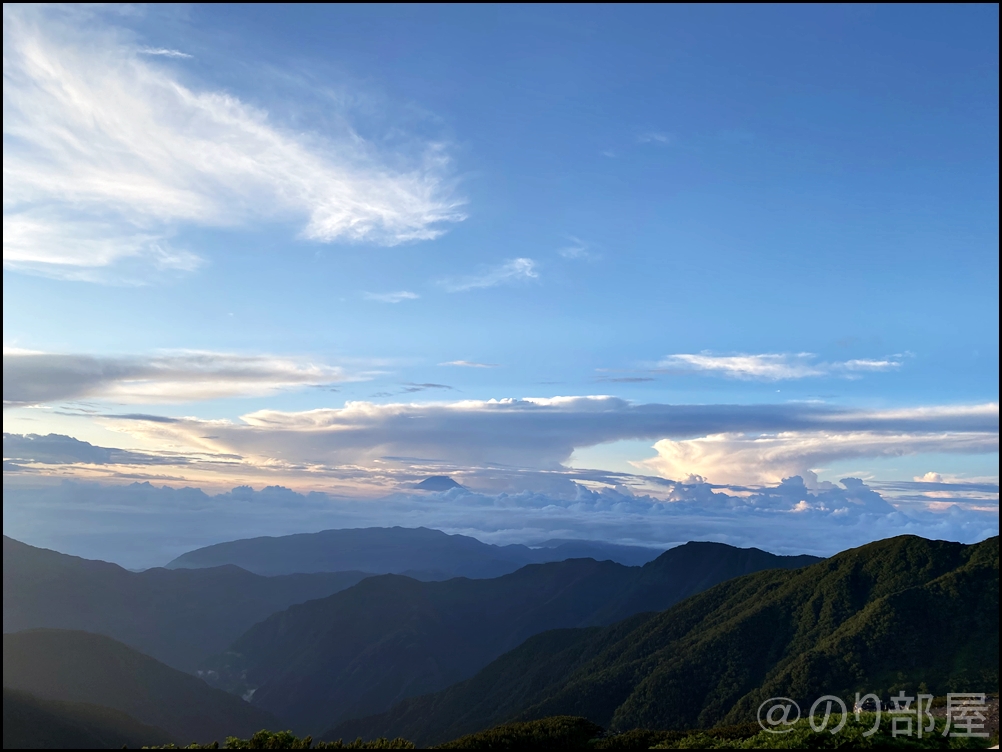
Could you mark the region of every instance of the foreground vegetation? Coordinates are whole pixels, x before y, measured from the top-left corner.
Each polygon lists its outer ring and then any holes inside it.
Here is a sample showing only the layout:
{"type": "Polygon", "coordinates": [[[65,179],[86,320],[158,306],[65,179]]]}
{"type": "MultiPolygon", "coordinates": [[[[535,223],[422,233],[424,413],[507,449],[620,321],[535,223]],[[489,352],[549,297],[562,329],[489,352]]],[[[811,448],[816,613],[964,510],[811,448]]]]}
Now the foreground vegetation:
{"type": "MultiPolygon", "coordinates": [[[[438,749],[575,749],[618,750],[655,749],[966,749],[984,748],[997,743],[998,739],[951,737],[943,735],[944,720],[937,719],[933,730],[918,736],[893,735],[890,714],[883,713],[877,730],[873,733],[876,717],[872,714],[863,714],[857,719],[851,715],[839,733],[812,730],[806,719],[800,720],[785,733],[768,733],[754,723],[691,731],[663,731],[636,729],[625,733],[609,735],[599,726],[583,718],[562,716],[502,725],[439,745],[438,749]]],[[[415,744],[403,739],[388,739],[322,742],[314,743],[311,737],[299,738],[290,733],[261,731],[249,739],[227,738],[224,749],[413,749],[415,744]]],[[[219,749],[219,744],[191,745],[183,749],[219,749]]],[[[169,745],[157,749],[178,749],[169,745]]]]}
{"type": "MultiPolygon", "coordinates": [[[[390,740],[383,738],[365,741],[360,738],[346,743],[341,740],[314,742],[311,736],[297,737],[289,731],[273,732],[261,730],[248,739],[243,739],[236,737],[228,737],[222,748],[227,749],[298,749],[331,750],[380,749],[414,749],[415,745],[411,742],[400,738],[390,740]]],[[[144,748],[151,749],[221,749],[218,741],[211,744],[192,744],[185,746],[168,745],[144,748]]]]}

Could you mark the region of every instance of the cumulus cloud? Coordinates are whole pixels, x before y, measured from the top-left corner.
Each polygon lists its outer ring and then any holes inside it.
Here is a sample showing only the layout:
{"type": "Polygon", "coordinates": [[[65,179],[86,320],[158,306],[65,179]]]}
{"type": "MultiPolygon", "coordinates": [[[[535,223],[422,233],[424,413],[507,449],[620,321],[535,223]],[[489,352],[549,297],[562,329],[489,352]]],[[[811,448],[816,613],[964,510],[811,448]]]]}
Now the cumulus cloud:
{"type": "Polygon", "coordinates": [[[487,270],[481,274],[442,280],[441,284],[448,292],[461,292],[476,289],[487,288],[528,279],[537,279],[539,275],[535,268],[537,262],[528,258],[516,258],[487,270]]]}
{"type": "Polygon", "coordinates": [[[160,354],[148,357],[107,357],[29,352],[5,349],[3,360],[3,397],[5,407],[89,398],[128,403],[176,403],[225,397],[269,394],[282,389],[333,383],[353,379],[339,367],[282,357],[206,352],[187,352],[160,354]]]}
{"type": "Polygon", "coordinates": [[[136,50],[125,32],[102,23],[98,12],[54,7],[4,5],[4,268],[81,278],[81,269],[105,268],[123,259],[150,257],[169,267],[191,269],[198,263],[191,251],[171,248],[170,237],[183,224],[226,227],[268,220],[299,223],[302,237],[320,242],[364,241],[390,245],[440,236],[444,224],[464,218],[448,174],[450,160],[440,144],[426,143],[413,154],[388,154],[352,131],[323,137],[286,129],[266,112],[226,92],[185,83],[167,60],[183,60],[184,53],[163,49],[136,50]]]}
{"type": "Polygon", "coordinates": [[[368,300],[393,304],[401,302],[405,300],[414,300],[420,297],[418,294],[407,291],[397,291],[399,292],[379,293],[364,292],[364,297],[368,300]]]}
{"type": "Polygon", "coordinates": [[[773,381],[829,376],[855,378],[864,373],[894,370],[901,366],[900,358],[870,359],[856,359],[838,362],[822,362],[815,354],[809,353],[784,354],[778,353],[723,355],[705,352],[696,354],[675,354],[667,356],[658,363],[658,369],[673,371],[706,372],[737,379],[773,381]]]}
{"type": "Polygon", "coordinates": [[[941,432],[917,433],[827,430],[753,435],[738,433],[717,434],[686,440],[661,439],[654,444],[658,457],[631,463],[640,469],[668,478],[683,478],[690,474],[699,475],[715,483],[734,484],[769,484],[791,476],[814,477],[814,471],[834,461],[852,458],[894,457],[924,453],[949,453],[982,454],[998,451],[998,435],[985,432],[941,432]]]}
{"type": "Polygon", "coordinates": [[[498,367],[498,364],[474,362],[475,361],[459,360],[440,363],[437,365],[442,366],[451,366],[473,368],[493,368],[498,367]]]}
{"type": "Polygon", "coordinates": [[[666,440],[662,461],[675,463],[647,468],[676,479],[705,467],[721,468],[728,450],[745,452],[742,467],[756,474],[755,461],[771,461],[768,471],[788,475],[807,464],[848,456],[880,456],[931,451],[980,452],[998,451],[998,404],[885,411],[842,410],[822,405],[698,405],[634,404],[611,396],[592,396],[386,404],[347,402],[343,407],[294,412],[262,410],[244,415],[239,422],[214,421],[210,424],[188,417],[163,426],[139,420],[121,421],[120,430],[141,434],[149,430],[179,445],[282,461],[369,465],[385,456],[429,457],[465,466],[500,465],[523,468],[561,469],[575,449],[626,439],[666,440]]]}

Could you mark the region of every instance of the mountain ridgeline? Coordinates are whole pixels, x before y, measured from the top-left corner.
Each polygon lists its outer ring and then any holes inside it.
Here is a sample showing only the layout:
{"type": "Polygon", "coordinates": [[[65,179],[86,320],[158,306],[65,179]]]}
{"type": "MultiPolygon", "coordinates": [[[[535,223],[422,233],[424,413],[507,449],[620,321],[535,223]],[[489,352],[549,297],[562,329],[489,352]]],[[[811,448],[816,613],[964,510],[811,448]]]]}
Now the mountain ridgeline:
{"type": "Polygon", "coordinates": [[[262,537],[215,544],[183,554],[166,565],[168,569],[214,567],[232,564],[259,575],[349,571],[354,570],[380,574],[404,574],[421,580],[440,580],[452,577],[491,578],[510,573],[528,564],[587,557],[603,560],[609,559],[627,565],[641,565],[655,558],[661,551],[652,548],[612,544],[595,541],[547,541],[533,548],[518,544],[499,546],[484,543],[472,537],[448,534],[433,529],[392,527],[333,530],[276,537],[262,537]]]}
{"type": "Polygon", "coordinates": [[[110,636],[175,668],[193,672],[209,656],[219,652],[258,621],[293,604],[332,594],[357,583],[367,575],[362,572],[321,573],[263,577],[232,566],[195,570],[170,570],[159,568],[137,573],[107,562],[89,560],[27,545],[3,536],[3,633],[38,628],[81,630],[110,636]]]}
{"type": "Polygon", "coordinates": [[[225,653],[204,667],[217,685],[252,698],[252,703],[281,717],[304,733],[317,733],[337,721],[384,711],[404,698],[438,690],[469,677],[491,661],[539,632],[556,628],[611,624],[640,611],[658,611],[727,579],[768,568],[794,569],[819,561],[813,556],[778,556],[755,549],[741,549],[717,543],[689,543],[670,550],[642,567],[629,567],[610,561],[576,559],[527,566],[499,578],[475,580],[458,578],[442,582],[422,582],[396,575],[375,576],[333,596],[293,606],[253,627],[225,653]]]}
{"type": "Polygon", "coordinates": [[[565,715],[579,716],[611,730],[703,728],[752,720],[761,701],[781,695],[808,704],[825,693],[852,699],[855,692],[879,692],[883,697],[902,689],[943,694],[949,691],[996,692],[999,685],[999,556],[997,536],[974,546],[902,536],[859,547],[796,571],[769,570],[729,580],[657,614],[639,614],[607,627],[553,630],[536,635],[497,659],[470,679],[435,693],[405,700],[384,714],[336,724],[324,737],[403,736],[421,745],[440,743],[502,723],[565,715]]]}

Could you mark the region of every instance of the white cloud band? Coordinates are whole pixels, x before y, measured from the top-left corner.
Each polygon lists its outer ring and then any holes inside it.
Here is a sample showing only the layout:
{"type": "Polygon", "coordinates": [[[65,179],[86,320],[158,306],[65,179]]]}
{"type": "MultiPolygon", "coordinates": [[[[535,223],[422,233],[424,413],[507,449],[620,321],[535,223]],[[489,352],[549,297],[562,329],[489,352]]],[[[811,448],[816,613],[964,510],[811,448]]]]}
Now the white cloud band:
{"type": "Polygon", "coordinates": [[[207,352],[187,352],[164,354],[143,358],[124,358],[5,351],[3,362],[5,406],[28,405],[87,398],[139,404],[176,403],[225,397],[268,394],[286,388],[325,384],[348,380],[349,376],[339,367],[288,358],[207,352]]]}
{"type": "Polygon", "coordinates": [[[501,465],[520,468],[559,469],[576,449],[626,439],[657,439],[662,456],[646,469],[677,478],[710,466],[721,467],[729,450],[740,454],[739,465],[757,479],[786,474],[830,459],[937,451],[976,453],[998,451],[998,404],[887,411],[841,410],[815,405],[634,405],[615,397],[596,396],[377,405],[365,402],[348,402],[344,407],[295,412],[263,410],[244,415],[239,423],[220,421],[205,422],[186,418],[164,422],[121,421],[120,430],[169,438],[174,445],[283,462],[370,466],[384,457],[426,457],[465,466],[501,465]],[[758,471],[753,467],[759,461],[766,463],[758,471]]]}
{"type": "Polygon", "coordinates": [[[721,355],[705,352],[696,354],[675,354],[667,356],[659,362],[657,367],[662,370],[712,373],[736,379],[773,381],[830,376],[854,378],[865,372],[876,372],[893,370],[901,367],[901,360],[896,358],[874,359],[855,359],[838,362],[821,362],[816,355],[809,353],[783,354],[779,353],[721,355]]]}

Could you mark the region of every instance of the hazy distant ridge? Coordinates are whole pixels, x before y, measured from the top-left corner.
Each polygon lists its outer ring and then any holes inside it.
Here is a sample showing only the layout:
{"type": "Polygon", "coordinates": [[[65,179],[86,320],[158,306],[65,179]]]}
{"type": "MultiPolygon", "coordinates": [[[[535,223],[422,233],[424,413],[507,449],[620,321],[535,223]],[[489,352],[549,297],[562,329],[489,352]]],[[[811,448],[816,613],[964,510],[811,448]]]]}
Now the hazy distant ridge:
{"type": "Polygon", "coordinates": [[[549,541],[534,549],[520,544],[501,546],[484,543],[472,537],[448,534],[428,528],[376,527],[325,531],[274,537],[260,537],[215,544],[183,554],[165,565],[170,569],[211,567],[231,564],[261,575],[358,570],[377,574],[406,573],[425,579],[444,579],[451,576],[486,578],[508,574],[527,564],[584,557],[614,561],[631,566],[645,564],[661,552],[653,548],[612,544],[598,541],[549,541]]]}

